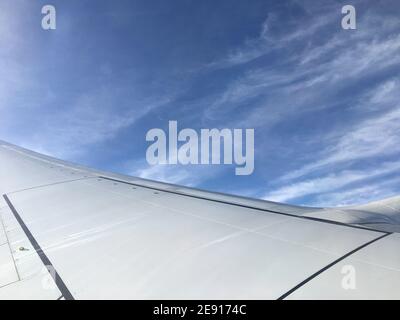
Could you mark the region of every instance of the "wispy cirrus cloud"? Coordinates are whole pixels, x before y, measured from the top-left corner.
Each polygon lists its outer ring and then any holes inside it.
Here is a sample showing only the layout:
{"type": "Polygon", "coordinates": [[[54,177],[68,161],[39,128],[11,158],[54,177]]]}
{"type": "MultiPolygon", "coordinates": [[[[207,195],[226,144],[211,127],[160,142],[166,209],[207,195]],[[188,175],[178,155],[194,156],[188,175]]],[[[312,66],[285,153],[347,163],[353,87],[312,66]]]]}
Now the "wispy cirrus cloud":
{"type": "Polygon", "coordinates": [[[132,90],[128,93],[123,91],[127,89],[119,89],[120,94],[115,95],[115,88],[111,88],[107,86],[102,88],[95,88],[90,92],[79,95],[73,105],[68,107],[56,114],[52,113],[48,115],[40,116],[43,122],[41,126],[43,130],[36,134],[33,138],[31,144],[40,143],[40,141],[46,140],[46,144],[52,153],[60,157],[73,157],[77,154],[84,152],[85,148],[91,145],[113,139],[122,130],[134,125],[139,120],[150,112],[167,105],[171,100],[168,96],[151,99],[146,99],[141,97],[132,90]],[[49,133],[53,135],[52,139],[48,138],[49,133]],[[114,90],[114,94],[110,95],[111,90],[114,90]]]}
{"type": "MultiPolygon", "coordinates": [[[[256,126],[261,126],[281,120],[286,116],[294,115],[332,106],[332,100],[326,98],[347,84],[352,86],[359,81],[373,75],[379,74],[389,67],[398,66],[400,62],[400,57],[397,53],[400,48],[400,36],[396,31],[400,28],[393,18],[383,18],[376,15],[368,14],[362,17],[359,22],[363,27],[351,34],[345,33],[339,28],[325,35],[326,39],[317,42],[313,36],[318,29],[317,38],[324,34],[321,30],[339,23],[331,11],[322,16],[318,15],[306,24],[298,22],[297,28],[284,34],[278,40],[272,33],[267,35],[269,19],[265,21],[260,38],[254,39],[257,43],[265,43],[271,40],[279,58],[272,61],[265,61],[257,66],[246,67],[241,76],[228,83],[223,91],[210,104],[204,111],[204,118],[209,119],[220,119],[233,110],[244,107],[248,110],[246,118],[240,117],[241,123],[256,126]],[[264,112],[267,116],[259,117],[264,112]]],[[[249,48],[245,47],[237,50],[243,51],[240,56],[245,55],[249,48]]]]}
{"type": "Polygon", "coordinates": [[[400,170],[400,161],[384,163],[378,168],[369,168],[362,170],[345,170],[338,173],[334,173],[324,176],[312,179],[308,179],[278,188],[278,189],[265,194],[264,199],[272,201],[283,202],[312,194],[322,194],[328,192],[334,191],[357,182],[363,181],[366,182],[374,178],[384,176],[400,170]]]}
{"type": "Polygon", "coordinates": [[[400,84],[398,78],[392,78],[382,82],[374,88],[368,91],[364,96],[360,97],[360,101],[355,107],[361,109],[375,111],[384,110],[389,107],[390,108],[396,105],[400,96],[400,84]]]}
{"type": "Polygon", "coordinates": [[[324,7],[313,6],[318,10],[315,12],[307,12],[306,15],[311,18],[307,24],[299,28],[300,22],[292,19],[288,19],[284,14],[279,14],[275,12],[270,12],[262,24],[258,36],[254,38],[249,38],[245,40],[243,45],[239,47],[230,50],[226,56],[207,65],[207,67],[212,69],[229,68],[248,63],[268,54],[291,45],[295,42],[301,42],[313,36],[323,28],[334,22],[336,18],[334,6],[328,5],[324,7]]]}
{"type": "Polygon", "coordinates": [[[212,169],[202,166],[194,168],[182,165],[168,166],[170,165],[157,165],[151,166],[145,163],[137,163],[133,165],[129,164],[130,170],[129,174],[142,178],[147,179],[164,182],[181,185],[185,185],[190,187],[194,187],[221,173],[216,166],[212,169]]]}
{"type": "MultiPolygon", "coordinates": [[[[282,173],[275,179],[267,183],[269,191],[263,197],[270,200],[321,205],[322,198],[328,200],[328,195],[335,192],[340,189],[348,195],[352,191],[345,188],[363,188],[358,184],[369,183],[377,186],[382,184],[383,175],[377,172],[371,176],[368,171],[354,171],[354,168],[375,164],[385,172],[385,163],[399,155],[400,131],[399,78],[393,70],[400,69],[400,57],[397,53],[400,48],[400,27],[397,17],[371,9],[358,16],[358,29],[354,32],[346,32],[337,27],[341,20],[329,10],[321,15],[310,16],[310,21],[296,21],[296,28],[288,29],[284,32],[269,27],[274,19],[270,15],[263,25],[259,37],[249,40],[241,47],[230,52],[220,66],[225,68],[246,65],[241,76],[228,83],[221,93],[204,112],[205,119],[222,120],[229,114],[237,114],[230,122],[237,126],[253,127],[276,136],[280,126],[291,129],[305,143],[297,145],[289,144],[292,148],[290,166],[279,168],[282,173]],[[335,117],[322,128],[306,121],[307,117],[320,121],[317,115],[332,113],[335,117]],[[342,111],[342,116],[337,115],[334,109],[342,111]],[[256,58],[258,63],[252,63],[256,58]]],[[[276,151],[265,143],[260,150],[264,159],[270,157],[276,151]]],[[[396,175],[399,171],[396,166],[391,172],[396,175]]],[[[359,197],[355,202],[365,200],[365,197],[359,197]]],[[[386,189],[386,194],[393,194],[386,189]]]]}
{"type": "Polygon", "coordinates": [[[347,206],[370,202],[398,195],[397,188],[400,182],[399,177],[391,178],[387,176],[384,180],[371,183],[360,186],[349,188],[344,190],[334,191],[317,195],[312,201],[312,205],[318,207],[332,207],[347,206]]]}
{"type": "Polygon", "coordinates": [[[322,151],[317,160],[286,174],[281,177],[282,180],[290,180],[305,176],[310,173],[327,167],[336,165],[339,163],[354,161],[379,156],[395,155],[400,153],[399,144],[400,146],[400,108],[396,107],[376,117],[371,117],[357,125],[352,129],[344,131],[341,136],[338,137],[336,141],[331,141],[326,150],[322,151]]]}

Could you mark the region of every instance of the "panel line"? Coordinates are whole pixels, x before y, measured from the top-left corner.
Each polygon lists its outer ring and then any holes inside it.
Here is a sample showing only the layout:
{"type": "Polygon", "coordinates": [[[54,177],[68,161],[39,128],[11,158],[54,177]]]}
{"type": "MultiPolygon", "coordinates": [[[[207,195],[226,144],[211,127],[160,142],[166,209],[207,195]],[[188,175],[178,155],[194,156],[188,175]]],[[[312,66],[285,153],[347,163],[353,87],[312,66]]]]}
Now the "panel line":
{"type": "Polygon", "coordinates": [[[13,214],[28,238],[36,252],[39,256],[43,263],[47,268],[51,267],[51,270],[49,270],[49,274],[51,275],[55,282],[62,295],[64,296],[66,300],[74,300],[73,296],[56,270],[45,253],[44,252],[18,213],[6,194],[4,194],[3,197],[8,205],[13,214]]]}
{"type": "Polygon", "coordinates": [[[322,273],[338,263],[353,254],[373,243],[379,240],[392,234],[394,233],[387,233],[370,241],[360,246],[344,255],[313,274],[291,289],[278,298],[277,300],[282,300],[284,299],[304,285],[322,273]]]}
{"type": "Polygon", "coordinates": [[[250,209],[271,213],[283,215],[301,219],[308,220],[325,223],[347,227],[364,230],[382,233],[386,234],[387,232],[380,230],[356,225],[348,224],[340,222],[319,218],[306,216],[297,215],[289,213],[271,210],[232,202],[204,197],[185,193],[181,192],[163,189],[139,184],[103,176],[99,176],[97,177],[106,180],[120,183],[149,189],[164,192],[178,195],[188,197],[214,202],[250,209]]]}

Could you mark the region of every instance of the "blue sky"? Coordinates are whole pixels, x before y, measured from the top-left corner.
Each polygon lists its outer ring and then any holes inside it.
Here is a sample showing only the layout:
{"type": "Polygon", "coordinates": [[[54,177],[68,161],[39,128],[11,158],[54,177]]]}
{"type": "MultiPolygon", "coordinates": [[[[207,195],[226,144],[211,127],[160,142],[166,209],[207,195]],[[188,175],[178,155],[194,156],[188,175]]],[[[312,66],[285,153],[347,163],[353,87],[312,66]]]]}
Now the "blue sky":
{"type": "Polygon", "coordinates": [[[397,0],[373,1],[225,1],[185,1],[181,0],[165,1],[94,1],[82,0],[20,1],[2,0],[0,7],[0,139],[67,160],[106,170],[212,190],[296,204],[331,206],[362,203],[400,193],[400,31],[400,4],[397,0]],[[146,163],[145,153],[149,143],[145,141],[146,132],[152,128],[167,128],[169,120],[177,120],[179,128],[255,128],[255,172],[249,176],[235,176],[233,165],[198,166],[164,165],[152,167],[146,163]],[[46,4],[55,5],[57,12],[57,30],[44,32],[41,27],[41,7],[46,4]],[[344,4],[353,4],[357,11],[357,30],[342,30],[341,25],[341,9],[344,4]]]}

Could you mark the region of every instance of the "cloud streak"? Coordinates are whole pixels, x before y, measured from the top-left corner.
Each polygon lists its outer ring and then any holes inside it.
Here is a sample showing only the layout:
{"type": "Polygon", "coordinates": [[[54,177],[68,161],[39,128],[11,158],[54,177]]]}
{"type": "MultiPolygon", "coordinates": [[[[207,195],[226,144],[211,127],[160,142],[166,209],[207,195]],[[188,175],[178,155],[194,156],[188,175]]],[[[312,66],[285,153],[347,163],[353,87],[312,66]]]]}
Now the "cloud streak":
{"type": "Polygon", "coordinates": [[[327,167],[336,165],[340,163],[380,156],[396,155],[400,153],[398,147],[400,144],[400,108],[396,107],[375,118],[371,117],[357,125],[351,130],[344,132],[338,139],[336,143],[331,143],[322,154],[318,160],[310,163],[297,170],[288,173],[281,177],[282,180],[290,180],[298,178],[327,167]]]}
{"type": "Polygon", "coordinates": [[[379,169],[369,168],[365,170],[342,171],[342,172],[335,174],[331,174],[319,178],[309,179],[286,186],[280,188],[266,194],[263,198],[272,201],[283,202],[294,199],[313,194],[321,194],[339,189],[357,182],[362,182],[367,183],[368,180],[395,172],[400,171],[400,162],[390,162],[382,164],[379,169]]]}

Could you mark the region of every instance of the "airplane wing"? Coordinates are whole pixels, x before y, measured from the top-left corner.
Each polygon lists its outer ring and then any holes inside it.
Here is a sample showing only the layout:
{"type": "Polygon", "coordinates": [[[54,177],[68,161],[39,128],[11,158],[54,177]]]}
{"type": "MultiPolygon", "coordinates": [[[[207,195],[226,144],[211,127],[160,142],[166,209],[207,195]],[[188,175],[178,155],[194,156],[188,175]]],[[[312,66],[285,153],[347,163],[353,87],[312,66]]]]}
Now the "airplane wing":
{"type": "Polygon", "coordinates": [[[32,152],[0,141],[0,299],[332,299],[400,299],[400,197],[360,206],[336,209],[300,207],[210,192],[89,169],[32,152]]]}

